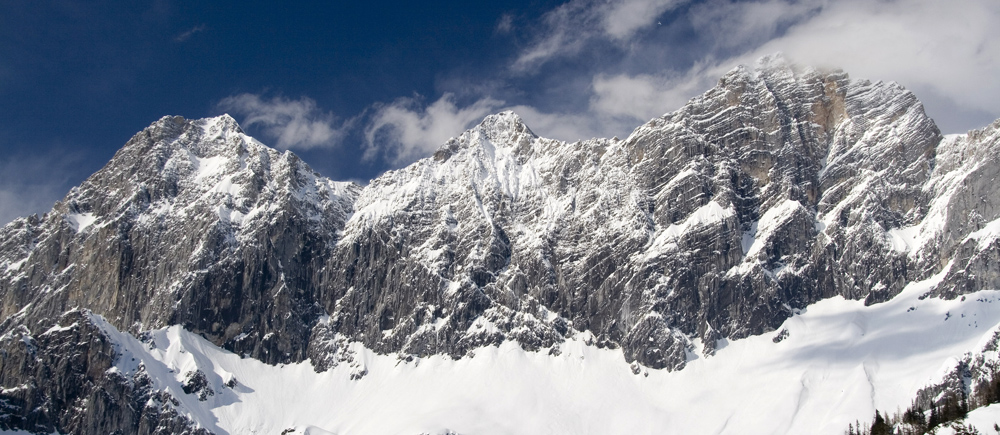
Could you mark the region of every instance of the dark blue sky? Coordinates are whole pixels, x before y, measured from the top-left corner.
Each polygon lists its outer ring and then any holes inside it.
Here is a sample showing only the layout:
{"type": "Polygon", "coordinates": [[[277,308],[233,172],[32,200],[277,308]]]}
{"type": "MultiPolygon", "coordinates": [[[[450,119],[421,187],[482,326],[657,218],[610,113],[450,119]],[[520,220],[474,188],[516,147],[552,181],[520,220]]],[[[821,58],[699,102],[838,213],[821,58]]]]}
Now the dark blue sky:
{"type": "MultiPolygon", "coordinates": [[[[479,67],[496,68],[501,57],[514,55],[513,38],[496,36],[497,20],[506,12],[538,16],[555,2],[485,2],[472,8],[432,2],[330,2],[329,6],[317,7],[318,2],[305,2],[297,6],[271,2],[72,2],[44,1],[0,2],[0,102],[0,146],[4,155],[37,153],[42,150],[78,154],[84,175],[99,168],[131,135],[165,114],[195,118],[220,114],[217,103],[228,96],[246,92],[297,98],[308,95],[327,111],[345,117],[356,115],[375,102],[386,102],[415,93],[432,97],[448,73],[479,67]]],[[[366,178],[381,169],[377,161],[359,168],[350,146],[338,149],[346,157],[316,155],[308,159],[331,176],[366,178]]]]}
{"type": "MultiPolygon", "coordinates": [[[[102,166],[129,137],[161,116],[178,114],[192,119],[220,114],[219,102],[228,96],[243,93],[314,99],[324,112],[340,117],[354,117],[375,103],[418,94],[434,99],[450,74],[479,69],[498,68],[502,59],[515,54],[517,38],[497,34],[495,29],[503,13],[537,17],[558,2],[304,2],[297,4],[279,2],[121,1],[85,2],[16,0],[0,3],[0,160],[0,183],[24,191],[42,185],[44,201],[30,201],[29,212],[42,212],[65,191],[102,166]],[[29,166],[29,173],[17,170],[29,166]]],[[[359,137],[350,137],[339,147],[298,152],[322,173],[337,178],[369,179],[390,166],[382,160],[360,160],[359,137]]],[[[14,216],[0,216],[1,224],[14,216]]]]}
{"type": "Polygon", "coordinates": [[[996,80],[999,19],[992,0],[960,0],[949,9],[988,17],[984,23],[969,25],[966,14],[951,18],[928,0],[898,0],[875,10],[864,1],[786,0],[753,1],[611,0],[452,2],[306,2],[295,4],[267,2],[121,1],[87,2],[14,0],[0,3],[0,225],[18,216],[46,210],[71,187],[101,167],[133,134],[166,114],[197,118],[229,112],[264,143],[293,150],[326,176],[364,182],[385,170],[412,162],[487,114],[509,108],[518,111],[538,134],[567,140],[625,134],[646,119],[674,109],[712,85],[721,72],[779,49],[808,62],[842,66],[853,75],[898,81],[916,91],[946,130],[961,131],[986,124],[1000,113],[998,84],[983,90],[961,84],[996,80]],[[873,30],[891,24],[914,31],[879,39],[855,30],[840,35],[829,25],[839,20],[873,30]],[[955,48],[980,41],[980,54],[955,55],[955,48]],[[931,22],[944,35],[933,39],[920,29],[922,21],[931,22]],[[939,42],[940,57],[932,64],[925,62],[927,47],[939,42]],[[284,136],[293,126],[312,135],[284,136]],[[888,51],[896,56],[884,62],[871,60],[888,51]]]}

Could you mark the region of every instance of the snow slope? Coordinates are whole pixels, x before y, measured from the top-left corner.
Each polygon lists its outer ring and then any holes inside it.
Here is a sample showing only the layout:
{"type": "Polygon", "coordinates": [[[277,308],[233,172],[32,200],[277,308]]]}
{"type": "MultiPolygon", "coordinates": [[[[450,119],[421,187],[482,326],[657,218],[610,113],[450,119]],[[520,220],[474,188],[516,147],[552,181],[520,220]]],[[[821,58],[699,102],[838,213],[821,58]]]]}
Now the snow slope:
{"type": "MultiPolygon", "coordinates": [[[[1000,291],[981,291],[956,300],[921,298],[945,273],[909,286],[891,302],[869,306],[837,297],[816,303],[786,321],[777,335],[756,336],[718,345],[728,349],[710,357],[690,352],[687,368],[681,371],[643,370],[637,376],[624,361],[621,350],[602,349],[587,344],[592,337],[583,333],[561,345],[559,355],[524,351],[514,342],[477,349],[473,356],[455,360],[443,355],[407,361],[391,355],[378,355],[354,343],[355,358],[367,375],[352,381],[358,369],[345,363],[318,375],[309,362],[272,366],[225,351],[178,326],[152,331],[150,340],[142,342],[93,317],[117,344],[122,357],[114,370],[133,371],[141,362],[159,385],[181,401],[180,410],[202,426],[218,433],[280,433],[289,428],[300,434],[355,434],[436,433],[493,434],[554,433],[575,434],[652,433],[748,434],[787,433],[841,434],[848,422],[869,420],[875,409],[892,412],[907,407],[917,391],[950,371],[964,353],[977,350],[977,345],[1000,326],[1000,291]],[[181,383],[195,370],[203,371],[214,394],[203,401],[182,391],[181,383]]],[[[990,407],[974,412],[976,420],[1000,419],[1000,409],[990,407]]]]}
{"type": "MultiPolygon", "coordinates": [[[[994,404],[989,406],[973,410],[969,413],[963,424],[972,426],[978,430],[982,435],[989,435],[998,432],[994,428],[1000,421],[1000,404],[994,404]]],[[[937,435],[953,435],[957,432],[951,426],[947,426],[937,431],[937,435]]]]}

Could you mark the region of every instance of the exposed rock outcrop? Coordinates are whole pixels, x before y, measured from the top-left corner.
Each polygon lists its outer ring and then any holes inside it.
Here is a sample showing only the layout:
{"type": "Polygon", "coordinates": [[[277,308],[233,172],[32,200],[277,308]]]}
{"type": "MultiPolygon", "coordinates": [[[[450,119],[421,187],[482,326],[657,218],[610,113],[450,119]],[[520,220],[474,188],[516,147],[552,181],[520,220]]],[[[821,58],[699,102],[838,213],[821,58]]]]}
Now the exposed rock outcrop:
{"type": "Polygon", "coordinates": [[[763,59],[756,69],[738,68],[720,79],[719,85],[677,111],[639,127],[625,140],[596,139],[569,144],[537,137],[511,112],[496,115],[442,147],[433,157],[379,177],[361,193],[328,272],[330,279],[321,298],[339,333],[384,352],[399,351],[421,355],[445,352],[457,356],[477,346],[514,338],[530,349],[550,346],[572,331],[593,331],[599,345],[623,346],[627,358],[655,368],[683,368],[691,337],[701,337],[710,350],[718,337],[738,338],[773,330],[794,310],[834,294],[875,303],[892,297],[909,281],[936,271],[940,264],[915,262],[891,243],[887,230],[921,223],[935,194],[925,189],[934,169],[936,147],[943,137],[912,94],[895,84],[852,80],[843,73],[798,68],[777,57],[763,59]]]}

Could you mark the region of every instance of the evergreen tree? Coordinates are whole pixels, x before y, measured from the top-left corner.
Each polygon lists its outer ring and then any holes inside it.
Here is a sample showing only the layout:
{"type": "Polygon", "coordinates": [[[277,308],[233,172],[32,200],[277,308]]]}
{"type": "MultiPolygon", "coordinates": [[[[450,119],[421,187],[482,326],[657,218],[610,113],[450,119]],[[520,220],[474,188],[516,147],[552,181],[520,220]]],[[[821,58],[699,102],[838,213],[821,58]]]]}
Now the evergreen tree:
{"type": "Polygon", "coordinates": [[[874,420],[870,430],[870,435],[892,435],[892,428],[886,421],[878,410],[876,410],[874,420]]]}

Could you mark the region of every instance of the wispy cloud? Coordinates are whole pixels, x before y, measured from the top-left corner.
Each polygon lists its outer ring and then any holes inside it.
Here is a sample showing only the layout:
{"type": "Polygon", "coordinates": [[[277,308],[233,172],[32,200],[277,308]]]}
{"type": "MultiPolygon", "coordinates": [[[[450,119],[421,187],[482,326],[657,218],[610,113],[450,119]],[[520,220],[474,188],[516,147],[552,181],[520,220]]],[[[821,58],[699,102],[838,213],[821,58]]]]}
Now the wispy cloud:
{"type": "Polygon", "coordinates": [[[389,104],[377,106],[365,130],[366,148],[365,158],[382,157],[396,165],[406,164],[430,154],[447,141],[502,106],[503,102],[489,97],[482,98],[468,105],[460,107],[456,104],[454,95],[446,92],[442,97],[428,105],[423,105],[421,98],[401,98],[389,104]]]}
{"type": "Polygon", "coordinates": [[[511,66],[513,71],[520,72],[529,71],[555,58],[577,54],[595,40],[599,40],[626,43],[639,31],[657,23],[657,17],[684,3],[688,0],[572,0],[543,15],[541,30],[530,45],[520,53],[511,66]]]}
{"type": "Polygon", "coordinates": [[[200,24],[179,34],[173,39],[177,42],[183,42],[189,39],[194,35],[198,33],[202,32],[206,30],[206,24],[200,24]]]}
{"type": "Polygon", "coordinates": [[[630,39],[637,31],[653,25],[662,14],[686,2],[686,0],[619,0],[603,4],[603,16],[601,22],[603,32],[614,39],[623,40],[630,39]]]}
{"type": "Polygon", "coordinates": [[[570,142],[598,137],[610,137],[609,132],[627,132],[636,126],[632,121],[619,118],[597,115],[592,112],[581,112],[577,113],[563,112],[547,112],[528,105],[516,105],[504,108],[513,111],[519,115],[527,126],[534,132],[544,137],[570,142]]]}
{"type": "Polygon", "coordinates": [[[499,19],[495,28],[495,32],[501,34],[506,34],[511,32],[514,28],[514,19],[513,15],[509,13],[505,13],[499,19]]]}
{"type": "Polygon", "coordinates": [[[717,57],[728,51],[753,48],[778,36],[789,26],[805,21],[821,13],[828,2],[827,0],[773,0],[751,1],[712,0],[693,5],[685,18],[698,35],[698,40],[705,42],[705,53],[717,57]]]}
{"type": "Polygon", "coordinates": [[[593,95],[590,102],[590,110],[596,114],[614,117],[620,117],[638,121],[644,121],[681,106],[693,96],[711,86],[716,78],[711,78],[702,73],[702,68],[695,68],[682,75],[659,75],[639,74],[635,75],[621,74],[610,76],[600,75],[593,77],[593,95]]]}
{"type": "Polygon", "coordinates": [[[278,96],[267,99],[255,94],[244,93],[223,99],[218,105],[220,109],[233,112],[243,117],[241,124],[247,128],[259,127],[267,138],[276,140],[275,146],[282,149],[305,149],[337,146],[352,127],[357,118],[342,121],[334,115],[319,108],[314,100],[307,97],[293,100],[278,96]]]}
{"type": "MultiPolygon", "coordinates": [[[[618,129],[624,119],[637,123],[680,107],[686,100],[707,90],[723,73],[740,64],[752,65],[758,57],[779,52],[804,65],[844,69],[854,77],[896,81],[915,91],[945,131],[958,132],[982,125],[1000,115],[1000,45],[1000,4],[994,0],[894,0],[880,1],[858,0],[710,0],[694,4],[685,0],[615,0],[611,1],[571,0],[540,17],[537,37],[510,61],[512,76],[536,74],[541,66],[553,60],[585,58],[593,62],[575,63],[561,70],[545,70],[545,74],[565,75],[565,83],[579,83],[577,90],[561,90],[590,96],[590,104],[550,111],[548,116],[589,120],[578,133],[583,137],[601,126],[618,129]],[[610,50],[612,55],[593,56],[594,50],[610,50]],[[582,75],[589,75],[590,80],[575,80],[582,75]]],[[[534,130],[544,135],[544,128],[533,126],[534,130]]]]}
{"type": "Polygon", "coordinates": [[[79,182],[87,174],[81,173],[81,153],[64,150],[60,150],[46,155],[6,154],[0,157],[0,225],[4,225],[19,217],[48,212],[56,202],[64,196],[75,182],[79,182]]]}
{"type": "Polygon", "coordinates": [[[453,77],[439,83],[446,92],[430,103],[418,96],[375,105],[356,117],[342,122],[307,98],[293,100],[244,94],[227,98],[220,106],[244,115],[243,125],[259,127],[282,148],[305,148],[335,145],[349,133],[362,136],[365,158],[398,167],[426,156],[491,112],[514,109],[537,134],[569,141],[593,137],[623,136],[646,120],[677,109],[690,99],[714,85],[722,74],[739,64],[752,65],[759,57],[781,51],[794,61],[811,66],[843,68],[855,77],[897,81],[916,91],[945,131],[956,132],[983,125],[1000,114],[1000,33],[1000,4],[993,0],[954,0],[946,4],[935,0],[706,0],[571,0],[535,19],[519,17],[516,32],[513,14],[499,16],[495,31],[498,37],[538,29],[523,49],[511,56],[492,77],[453,77]]]}

